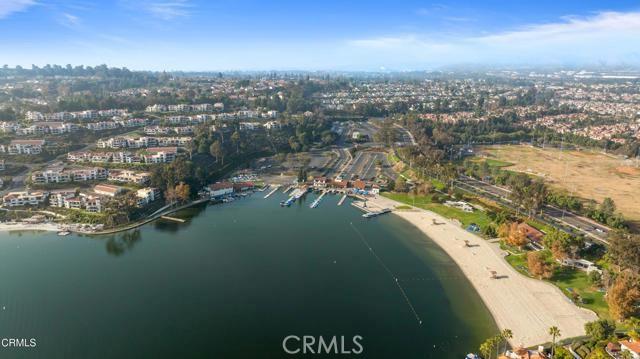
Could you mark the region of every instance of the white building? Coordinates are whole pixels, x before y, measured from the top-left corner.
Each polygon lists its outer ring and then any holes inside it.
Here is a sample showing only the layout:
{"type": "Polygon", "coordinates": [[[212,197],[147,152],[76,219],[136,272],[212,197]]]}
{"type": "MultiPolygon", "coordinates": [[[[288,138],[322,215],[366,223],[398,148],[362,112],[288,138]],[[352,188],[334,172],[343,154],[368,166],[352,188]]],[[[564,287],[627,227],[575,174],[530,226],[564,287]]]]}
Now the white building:
{"type": "Polygon", "coordinates": [[[232,194],[234,191],[233,184],[229,182],[219,182],[210,185],[206,188],[211,198],[218,198],[227,195],[232,194]]]}
{"type": "Polygon", "coordinates": [[[6,195],[3,198],[4,205],[10,207],[32,205],[38,205],[43,203],[46,201],[48,193],[41,191],[20,191],[16,192],[10,192],[6,195]]]}
{"type": "Polygon", "coordinates": [[[141,206],[145,206],[159,198],[160,193],[158,189],[154,188],[146,187],[148,188],[144,188],[137,190],[136,195],[138,199],[138,205],[141,206]]]}

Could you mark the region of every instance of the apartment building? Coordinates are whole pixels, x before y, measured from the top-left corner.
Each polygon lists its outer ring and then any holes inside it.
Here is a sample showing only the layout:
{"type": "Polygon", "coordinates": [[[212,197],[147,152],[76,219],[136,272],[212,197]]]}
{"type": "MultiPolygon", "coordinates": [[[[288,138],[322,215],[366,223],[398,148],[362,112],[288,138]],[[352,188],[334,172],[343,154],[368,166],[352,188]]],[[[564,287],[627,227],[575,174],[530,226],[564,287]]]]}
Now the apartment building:
{"type": "Polygon", "coordinates": [[[42,184],[47,183],[54,183],[81,182],[93,180],[105,180],[108,176],[108,170],[99,167],[89,168],[66,169],[62,166],[56,166],[54,167],[50,167],[43,171],[36,171],[32,173],[31,178],[34,183],[42,184]]]}
{"type": "Polygon", "coordinates": [[[158,147],[154,148],[149,148],[141,153],[141,157],[145,163],[168,163],[174,161],[176,157],[178,151],[177,147],[158,147]]]}
{"type": "Polygon", "coordinates": [[[3,202],[5,206],[11,207],[33,205],[38,205],[43,203],[47,200],[48,193],[43,191],[19,191],[15,192],[10,192],[3,197],[3,202]]]}
{"type": "Polygon", "coordinates": [[[0,145],[0,152],[5,153],[12,155],[17,155],[22,154],[33,155],[40,154],[45,144],[45,140],[12,140],[8,146],[0,145]]]}

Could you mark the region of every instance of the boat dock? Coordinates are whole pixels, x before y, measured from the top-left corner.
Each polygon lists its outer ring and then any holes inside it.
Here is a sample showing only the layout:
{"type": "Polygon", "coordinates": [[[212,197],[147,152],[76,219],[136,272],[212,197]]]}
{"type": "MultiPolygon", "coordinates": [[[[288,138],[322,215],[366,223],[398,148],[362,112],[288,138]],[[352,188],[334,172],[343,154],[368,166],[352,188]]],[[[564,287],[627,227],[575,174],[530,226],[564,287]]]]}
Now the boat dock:
{"type": "Polygon", "coordinates": [[[281,203],[282,206],[289,206],[304,195],[307,191],[308,189],[307,187],[303,187],[301,188],[297,188],[291,192],[291,196],[286,201],[282,202],[281,203]]]}
{"type": "Polygon", "coordinates": [[[341,198],[337,204],[339,206],[341,206],[343,204],[347,197],[347,194],[344,194],[341,198]]]}
{"type": "Polygon", "coordinates": [[[325,191],[323,191],[320,195],[320,196],[316,198],[310,206],[310,208],[316,208],[319,204],[327,192],[325,191]]]}
{"type": "Polygon", "coordinates": [[[186,221],[187,220],[183,219],[167,216],[161,216],[160,218],[167,220],[173,221],[181,223],[185,223],[186,221]]]}
{"type": "Polygon", "coordinates": [[[283,193],[287,193],[296,187],[293,185],[291,185],[286,188],[285,189],[283,192],[283,193]]]}
{"type": "Polygon", "coordinates": [[[367,218],[369,218],[392,212],[391,211],[391,209],[387,208],[377,211],[372,211],[368,213],[363,214],[362,217],[367,218]]]}
{"type": "Polygon", "coordinates": [[[276,192],[280,187],[279,185],[276,185],[271,191],[264,196],[265,199],[268,198],[276,192]]]}

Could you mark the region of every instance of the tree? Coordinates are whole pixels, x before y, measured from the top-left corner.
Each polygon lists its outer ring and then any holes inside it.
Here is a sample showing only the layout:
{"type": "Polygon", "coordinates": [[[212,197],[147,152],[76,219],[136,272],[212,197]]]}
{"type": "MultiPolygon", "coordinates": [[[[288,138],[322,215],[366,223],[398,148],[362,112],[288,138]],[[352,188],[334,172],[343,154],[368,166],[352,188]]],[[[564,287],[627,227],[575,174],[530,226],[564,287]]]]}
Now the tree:
{"type": "Polygon", "coordinates": [[[550,327],[548,332],[552,337],[551,357],[553,358],[554,357],[556,342],[556,338],[561,336],[561,333],[558,327],[554,326],[553,326],[551,327],[550,327]]]}
{"type": "Polygon", "coordinates": [[[179,184],[175,186],[175,191],[174,189],[176,199],[180,202],[185,203],[189,201],[190,197],[190,187],[189,185],[184,183],[185,182],[180,182],[179,184]]]}
{"type": "Polygon", "coordinates": [[[509,223],[504,223],[500,226],[498,231],[500,238],[504,240],[507,244],[518,247],[522,247],[528,243],[528,239],[524,230],[520,228],[519,223],[514,221],[509,223]]]}
{"type": "Polygon", "coordinates": [[[407,187],[406,180],[401,176],[400,176],[396,179],[395,183],[394,188],[396,192],[405,192],[409,189],[407,187]]]}
{"type": "Polygon", "coordinates": [[[170,204],[174,204],[175,203],[177,198],[176,194],[175,189],[174,187],[168,187],[165,192],[164,195],[164,196],[166,203],[170,204]]]}
{"type": "Polygon", "coordinates": [[[566,349],[561,346],[557,348],[554,356],[553,355],[553,359],[574,359],[573,355],[566,349]]]}
{"type": "Polygon", "coordinates": [[[610,320],[601,319],[596,321],[585,323],[585,330],[586,334],[590,336],[593,340],[598,341],[604,340],[610,337],[614,333],[615,329],[615,323],[610,320]]]}
{"type": "Polygon", "coordinates": [[[222,164],[224,167],[224,156],[223,149],[221,143],[217,140],[211,144],[209,149],[211,156],[215,158],[217,163],[221,157],[222,159],[222,164]]]}
{"type": "Polygon", "coordinates": [[[544,236],[544,245],[552,251],[554,259],[561,260],[567,258],[575,258],[583,245],[583,241],[577,237],[572,236],[566,232],[553,228],[544,236]]]}
{"type": "Polygon", "coordinates": [[[636,273],[640,273],[640,235],[634,234],[624,233],[620,231],[611,231],[608,237],[610,246],[609,244],[608,254],[613,263],[621,267],[621,269],[630,269],[636,273]]]}
{"type": "Polygon", "coordinates": [[[638,313],[638,304],[640,304],[640,284],[637,277],[627,272],[623,272],[618,275],[613,284],[608,290],[606,299],[610,309],[611,315],[618,320],[624,320],[633,315],[638,313]]]}
{"type": "Polygon", "coordinates": [[[539,252],[531,252],[527,253],[527,261],[529,272],[540,279],[546,279],[550,278],[553,274],[553,269],[552,265],[547,262],[545,256],[540,250],[539,252]]]}
{"type": "Polygon", "coordinates": [[[231,137],[231,141],[235,144],[236,148],[236,154],[240,153],[239,152],[239,148],[241,139],[240,134],[238,131],[234,131],[234,132],[231,137]]]}
{"type": "Polygon", "coordinates": [[[611,198],[607,197],[606,197],[600,205],[599,207],[599,211],[607,218],[612,216],[615,212],[616,208],[616,206],[614,202],[611,198]]]}
{"type": "Polygon", "coordinates": [[[504,348],[503,352],[506,351],[506,346],[508,342],[508,340],[513,338],[513,333],[510,329],[506,328],[501,332],[501,336],[504,341],[505,345],[505,350],[504,348]]]}
{"type": "Polygon", "coordinates": [[[487,359],[491,357],[492,355],[495,344],[495,338],[491,337],[493,338],[489,338],[482,343],[479,348],[480,353],[482,354],[483,358],[487,359]]]}
{"type": "Polygon", "coordinates": [[[630,317],[624,321],[625,325],[630,328],[627,334],[634,340],[640,340],[640,319],[639,319],[635,317],[630,317]]]}

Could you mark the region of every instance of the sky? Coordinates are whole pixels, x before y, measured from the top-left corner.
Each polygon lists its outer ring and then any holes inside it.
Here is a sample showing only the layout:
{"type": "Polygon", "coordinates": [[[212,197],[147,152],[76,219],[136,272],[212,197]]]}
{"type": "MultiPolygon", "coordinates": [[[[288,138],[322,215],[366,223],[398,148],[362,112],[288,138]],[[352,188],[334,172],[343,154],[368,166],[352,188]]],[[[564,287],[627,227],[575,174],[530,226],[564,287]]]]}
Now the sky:
{"type": "Polygon", "coordinates": [[[104,64],[138,70],[226,71],[231,70],[338,70],[346,71],[425,70],[464,65],[530,66],[640,65],[640,5],[639,1],[546,0],[528,1],[506,0],[479,1],[329,0],[314,1],[298,0],[122,0],[100,1],[68,0],[0,0],[0,64],[25,66],[51,64],[93,65],[104,64]]]}

